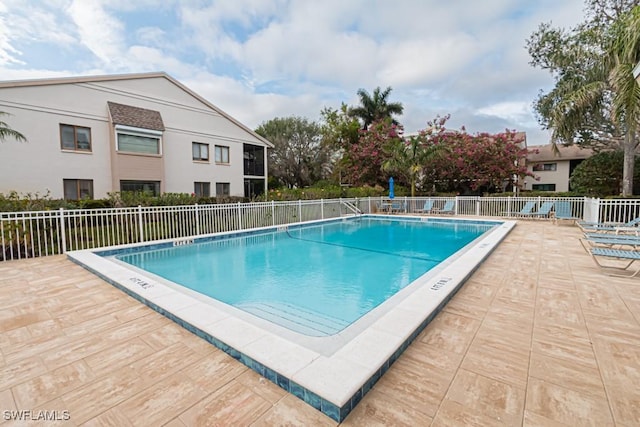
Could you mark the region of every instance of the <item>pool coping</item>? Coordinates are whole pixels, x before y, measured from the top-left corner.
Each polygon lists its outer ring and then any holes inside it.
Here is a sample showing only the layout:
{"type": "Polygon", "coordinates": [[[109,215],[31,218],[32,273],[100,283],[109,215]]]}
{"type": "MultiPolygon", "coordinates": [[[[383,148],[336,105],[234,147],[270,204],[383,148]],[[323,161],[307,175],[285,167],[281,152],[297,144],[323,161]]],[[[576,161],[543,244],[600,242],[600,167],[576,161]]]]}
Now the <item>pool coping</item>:
{"type": "MultiPolygon", "coordinates": [[[[152,277],[147,277],[108,260],[104,255],[128,250],[133,251],[140,247],[162,247],[194,243],[200,239],[225,238],[231,235],[248,235],[302,225],[344,220],[344,218],[315,221],[187,238],[88,250],[68,252],[67,257],[138,300],[204,339],[279,386],[337,421],[342,421],[417,336],[444,306],[480,264],[516,225],[516,221],[478,220],[461,218],[449,219],[419,216],[402,216],[403,220],[443,222],[495,223],[496,227],[478,239],[473,247],[464,250],[456,259],[434,274],[426,274],[409,285],[410,290],[389,310],[330,354],[323,354],[240,318],[225,310],[219,310],[202,300],[179,291],[152,277]]],[[[364,215],[377,217],[390,218],[383,215],[364,215]]]]}

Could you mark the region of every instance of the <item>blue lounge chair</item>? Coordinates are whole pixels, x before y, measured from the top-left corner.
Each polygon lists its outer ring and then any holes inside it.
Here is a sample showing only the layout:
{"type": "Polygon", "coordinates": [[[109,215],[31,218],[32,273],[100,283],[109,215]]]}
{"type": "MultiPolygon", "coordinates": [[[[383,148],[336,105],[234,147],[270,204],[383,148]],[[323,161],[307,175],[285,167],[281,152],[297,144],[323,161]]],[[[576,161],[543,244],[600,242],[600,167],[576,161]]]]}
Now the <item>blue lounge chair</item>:
{"type": "Polygon", "coordinates": [[[554,214],[554,221],[556,224],[558,220],[565,220],[574,221],[578,219],[578,218],[574,216],[572,212],[571,203],[567,201],[558,201],[555,203],[554,214]]]}
{"type": "Polygon", "coordinates": [[[405,212],[406,210],[406,206],[404,202],[396,201],[392,202],[391,203],[391,213],[396,213],[405,212]]]}
{"type": "Polygon", "coordinates": [[[636,261],[640,260],[640,251],[630,250],[624,250],[607,248],[593,247],[588,251],[596,264],[601,268],[604,273],[612,276],[631,277],[637,276],[640,272],[640,268],[633,270],[629,270],[629,267],[636,261]],[[600,262],[599,258],[622,260],[626,262],[625,266],[613,265],[605,265],[600,262]]]}
{"type": "Polygon", "coordinates": [[[441,209],[433,209],[434,214],[435,213],[442,214],[454,214],[455,210],[455,201],[453,200],[448,200],[441,209]]]}
{"type": "Polygon", "coordinates": [[[514,212],[514,216],[523,216],[530,215],[533,211],[536,205],[536,201],[529,201],[525,203],[525,204],[519,212],[515,213],[514,212]]]}
{"type": "Polygon", "coordinates": [[[416,209],[416,213],[430,213],[433,209],[433,200],[429,199],[427,201],[426,200],[422,209],[416,209]]]}
{"type": "Polygon", "coordinates": [[[548,217],[554,205],[554,202],[544,202],[536,212],[522,213],[521,211],[520,215],[522,215],[526,217],[535,217],[537,218],[548,217]]]}
{"type": "Polygon", "coordinates": [[[640,231],[638,227],[640,224],[640,216],[625,223],[597,223],[578,221],[577,224],[582,230],[584,232],[595,232],[599,231],[610,232],[627,232],[640,231]]]}
{"type": "Polygon", "coordinates": [[[605,233],[593,232],[589,232],[584,234],[586,239],[599,238],[609,238],[619,240],[640,240],[640,236],[633,234],[627,234],[605,233]]]}
{"type": "Polygon", "coordinates": [[[585,241],[594,247],[603,246],[611,248],[617,247],[620,248],[626,246],[637,248],[640,244],[640,237],[633,235],[622,235],[599,233],[590,233],[590,236],[585,235],[585,239],[581,241],[585,241]]]}

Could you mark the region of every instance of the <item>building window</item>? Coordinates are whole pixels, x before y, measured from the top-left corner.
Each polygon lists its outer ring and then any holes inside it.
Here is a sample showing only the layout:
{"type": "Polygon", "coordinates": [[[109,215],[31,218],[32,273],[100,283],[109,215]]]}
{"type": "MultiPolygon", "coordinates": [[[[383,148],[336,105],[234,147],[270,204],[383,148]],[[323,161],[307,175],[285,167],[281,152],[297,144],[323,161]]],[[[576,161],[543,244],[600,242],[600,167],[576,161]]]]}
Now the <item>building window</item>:
{"type": "Polygon", "coordinates": [[[194,161],[209,161],[209,144],[193,142],[192,145],[192,157],[194,161]]]}
{"type": "Polygon", "coordinates": [[[215,148],[215,162],[218,163],[228,164],[229,162],[229,147],[216,145],[215,148]]]}
{"type": "Polygon", "coordinates": [[[557,163],[537,163],[533,165],[533,171],[556,171],[557,169],[557,163]]]}
{"type": "Polygon", "coordinates": [[[532,186],[532,190],[537,191],[555,191],[556,189],[556,184],[533,184],[532,186]]]}
{"type": "Polygon", "coordinates": [[[63,179],[64,199],[69,200],[93,199],[93,180],[73,179],[63,179]]]}
{"type": "Polygon", "coordinates": [[[230,194],[230,183],[216,183],[216,196],[229,196],[230,194]]]}
{"type": "Polygon", "coordinates": [[[264,147],[247,144],[243,144],[244,170],[244,175],[257,176],[264,176],[264,147]]]}
{"type": "Polygon", "coordinates": [[[122,152],[145,154],[152,154],[157,155],[161,154],[161,150],[160,137],[155,135],[145,135],[117,132],[117,151],[122,152]]]}
{"type": "Polygon", "coordinates": [[[64,124],[60,124],[61,146],[63,150],[84,151],[91,151],[91,133],[90,128],[64,124]]]}
{"type": "Polygon", "coordinates": [[[160,193],[160,181],[147,181],[125,180],[120,180],[120,191],[123,192],[127,191],[130,192],[142,192],[150,194],[153,196],[158,196],[160,193]]]}
{"type": "Polygon", "coordinates": [[[210,197],[210,183],[208,182],[194,182],[194,194],[197,196],[206,197],[210,197]]]}
{"type": "Polygon", "coordinates": [[[265,179],[244,179],[244,196],[252,199],[263,194],[265,189],[265,179]]]}

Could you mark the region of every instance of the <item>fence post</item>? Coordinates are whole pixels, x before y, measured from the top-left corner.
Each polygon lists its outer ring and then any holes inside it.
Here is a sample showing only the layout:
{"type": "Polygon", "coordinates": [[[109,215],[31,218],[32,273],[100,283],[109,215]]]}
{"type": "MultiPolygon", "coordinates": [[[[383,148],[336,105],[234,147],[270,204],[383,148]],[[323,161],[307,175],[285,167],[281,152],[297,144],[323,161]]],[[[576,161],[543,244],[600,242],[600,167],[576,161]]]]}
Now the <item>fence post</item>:
{"type": "Polygon", "coordinates": [[[195,207],[195,217],[196,231],[196,235],[200,235],[200,229],[199,210],[199,206],[196,202],[195,207]]]}
{"type": "MultiPolygon", "coordinates": [[[[476,196],[475,210],[475,214],[476,216],[480,216],[480,207],[481,201],[479,196],[476,196]]],[[[458,196],[456,196],[456,213],[457,215],[458,197],[458,196]]]]}
{"type": "Polygon", "coordinates": [[[321,204],[321,219],[324,219],[324,204],[323,199],[320,200],[321,204]]]}
{"type": "Polygon", "coordinates": [[[242,226],[241,209],[241,202],[238,202],[237,210],[238,214],[238,229],[241,230],[242,230],[242,226]]]}
{"type": "Polygon", "coordinates": [[[370,214],[372,213],[371,204],[371,196],[368,196],[368,213],[370,214]]]}
{"type": "Polygon", "coordinates": [[[140,242],[144,242],[144,230],[143,226],[144,224],[142,210],[142,206],[138,204],[138,215],[139,235],[139,240],[140,242]]]}
{"type": "Polygon", "coordinates": [[[298,201],[298,215],[299,221],[297,222],[302,222],[302,210],[301,206],[302,204],[300,198],[298,201]]]}
{"type": "Polygon", "coordinates": [[[66,242],[66,230],[64,218],[64,208],[61,207],[59,210],[60,214],[59,216],[60,220],[60,228],[61,237],[62,254],[66,253],[67,249],[66,242]]]}
{"type": "Polygon", "coordinates": [[[272,225],[274,226],[276,225],[275,218],[275,202],[273,199],[271,202],[271,207],[272,221],[272,225]]]}

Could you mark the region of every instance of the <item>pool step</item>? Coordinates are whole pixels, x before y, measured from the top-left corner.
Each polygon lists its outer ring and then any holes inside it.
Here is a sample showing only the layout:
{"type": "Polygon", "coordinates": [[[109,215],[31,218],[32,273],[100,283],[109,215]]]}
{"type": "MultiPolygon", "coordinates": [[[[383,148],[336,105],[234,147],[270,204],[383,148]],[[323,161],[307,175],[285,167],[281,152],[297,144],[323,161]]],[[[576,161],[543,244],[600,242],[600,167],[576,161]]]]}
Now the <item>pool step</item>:
{"type": "Polygon", "coordinates": [[[335,334],[350,324],[350,322],[303,308],[298,307],[290,304],[279,302],[252,302],[235,305],[236,307],[259,317],[300,333],[305,335],[314,336],[325,336],[335,334]]]}

